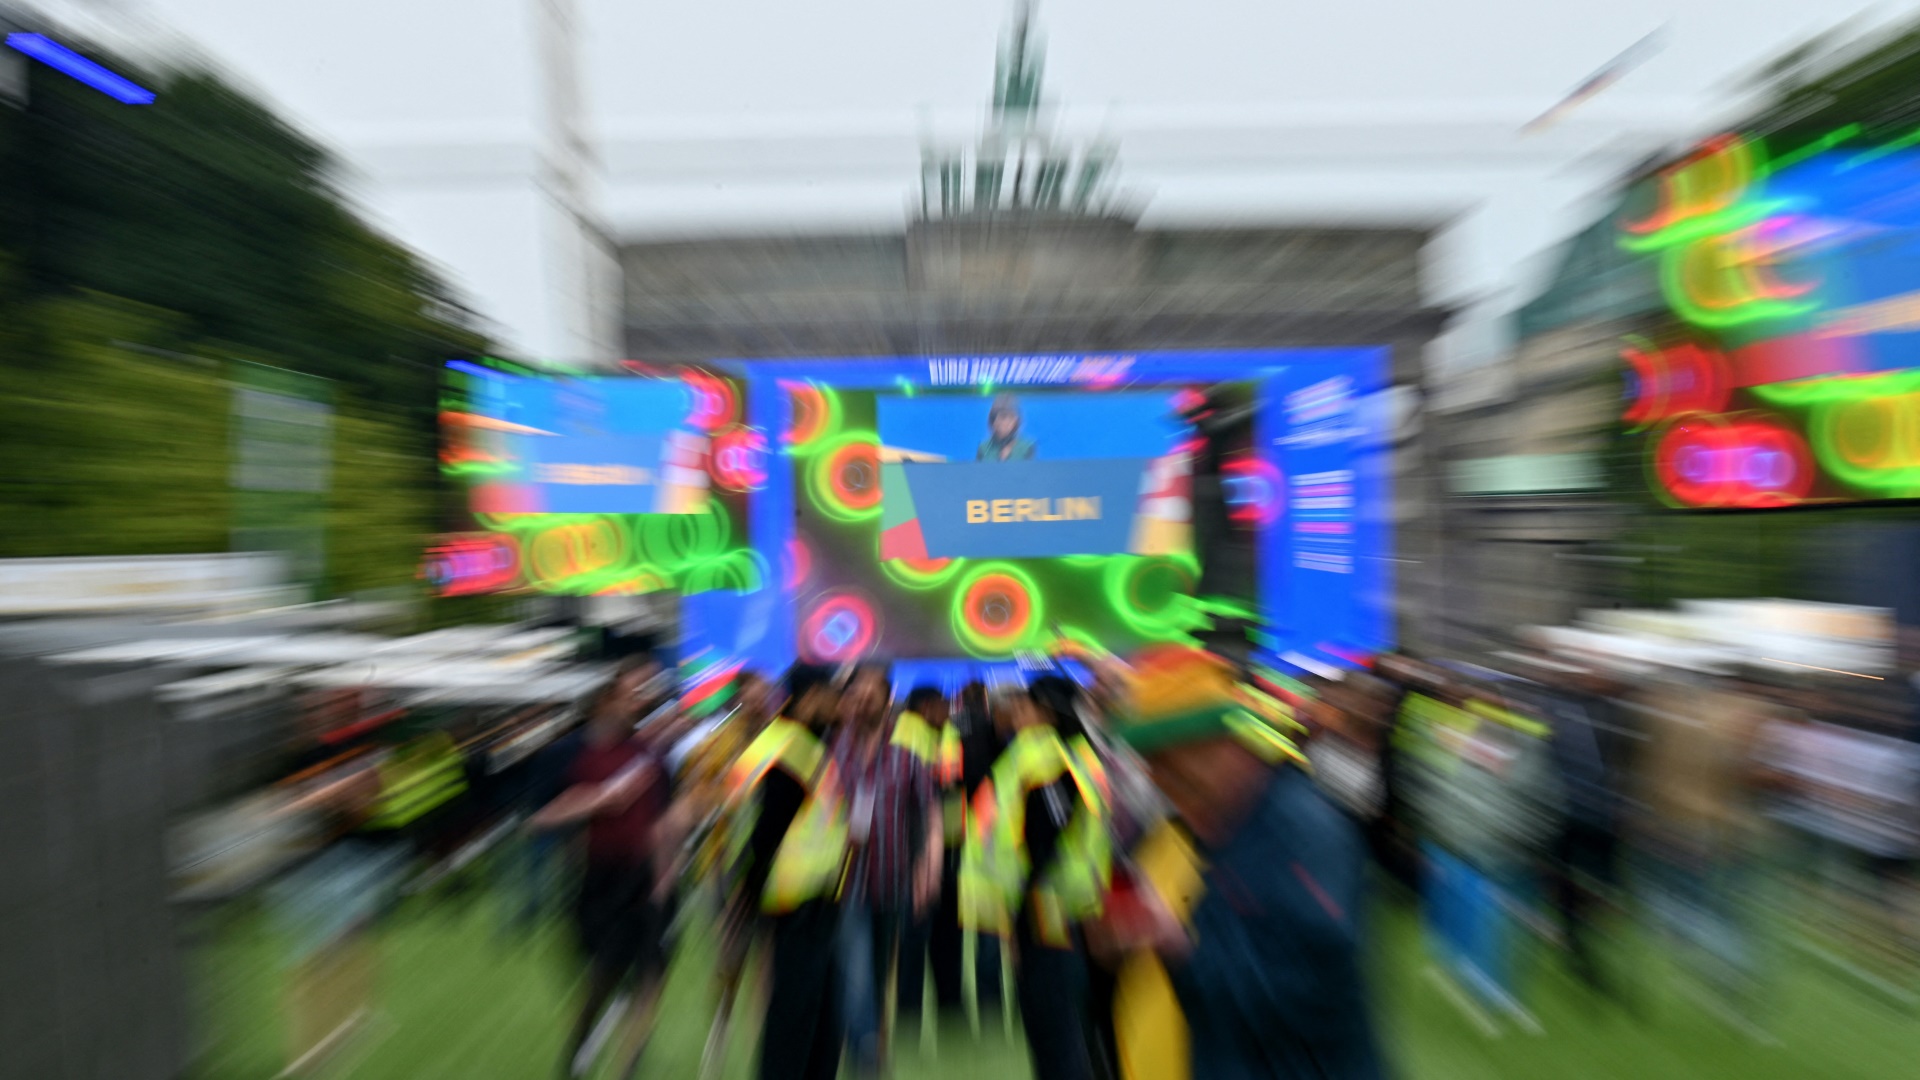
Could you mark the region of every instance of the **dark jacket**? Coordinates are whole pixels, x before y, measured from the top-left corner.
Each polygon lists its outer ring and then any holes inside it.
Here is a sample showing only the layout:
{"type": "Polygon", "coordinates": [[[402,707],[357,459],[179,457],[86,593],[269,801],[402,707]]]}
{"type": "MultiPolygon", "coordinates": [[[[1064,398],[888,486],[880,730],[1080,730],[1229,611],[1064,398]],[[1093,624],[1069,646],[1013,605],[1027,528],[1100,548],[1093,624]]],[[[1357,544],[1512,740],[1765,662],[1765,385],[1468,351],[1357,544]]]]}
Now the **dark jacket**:
{"type": "Polygon", "coordinates": [[[1291,768],[1278,771],[1248,820],[1223,847],[1206,851],[1205,894],[1193,913],[1194,952],[1168,968],[1191,1030],[1192,1076],[1212,1080],[1259,1077],[1376,1080],[1384,1075],[1362,980],[1359,929],[1366,858],[1363,840],[1352,823],[1320,795],[1309,777],[1291,768]]]}

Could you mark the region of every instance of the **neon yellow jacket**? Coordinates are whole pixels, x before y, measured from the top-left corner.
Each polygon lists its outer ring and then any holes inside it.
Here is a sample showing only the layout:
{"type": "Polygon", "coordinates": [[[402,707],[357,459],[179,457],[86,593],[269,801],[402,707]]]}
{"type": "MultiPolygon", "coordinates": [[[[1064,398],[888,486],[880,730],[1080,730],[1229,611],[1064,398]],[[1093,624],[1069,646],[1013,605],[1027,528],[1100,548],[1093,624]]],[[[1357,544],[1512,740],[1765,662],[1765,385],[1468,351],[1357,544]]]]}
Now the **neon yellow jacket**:
{"type": "MultiPolygon", "coordinates": [[[[830,756],[818,738],[806,726],[781,717],[770,723],[737,760],[730,775],[730,794],[745,806],[771,768],[782,768],[802,784],[807,796],[783,836],[760,899],[761,911],[771,914],[786,913],[813,899],[838,897],[848,849],[848,818],[844,795],[830,756]]],[[[750,809],[736,833],[740,852],[753,831],[750,809]]]]}
{"type": "Polygon", "coordinates": [[[1064,743],[1052,727],[1040,726],[1022,730],[996,761],[990,775],[977,792],[967,828],[960,869],[960,920],[970,929],[1003,934],[1010,932],[1012,913],[1019,908],[1022,892],[1030,889],[1038,939],[1051,944],[1065,944],[1069,924],[1098,914],[1111,875],[1111,853],[1105,771],[1084,736],[1064,743]],[[1054,860],[1040,881],[1034,881],[1025,842],[1025,812],[1028,795],[1065,775],[1072,776],[1079,802],[1062,831],[1054,860]]]}
{"type": "Polygon", "coordinates": [[[419,737],[402,745],[377,767],[381,789],[372,814],[364,827],[370,831],[400,829],[458,797],[467,790],[463,759],[457,746],[447,733],[436,731],[419,737]]]}

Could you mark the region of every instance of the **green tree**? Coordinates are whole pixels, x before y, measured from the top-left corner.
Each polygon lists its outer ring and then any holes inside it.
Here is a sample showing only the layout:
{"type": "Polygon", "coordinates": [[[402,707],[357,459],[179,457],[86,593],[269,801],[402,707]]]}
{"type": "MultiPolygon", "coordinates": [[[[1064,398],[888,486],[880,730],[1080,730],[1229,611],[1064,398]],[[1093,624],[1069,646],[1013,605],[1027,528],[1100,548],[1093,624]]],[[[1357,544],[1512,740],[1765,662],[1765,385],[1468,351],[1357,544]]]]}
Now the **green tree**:
{"type": "Polygon", "coordinates": [[[445,360],[487,352],[487,344],[451,293],[415,256],[359,221],[341,194],[329,154],[253,100],[204,71],[141,72],[117,57],[95,57],[158,91],[154,105],[130,109],[40,65],[31,67],[28,105],[0,111],[0,447],[9,466],[0,477],[0,556],[224,550],[231,526],[229,361],[267,364],[331,380],[336,411],[334,484],[327,510],[330,587],[350,591],[411,582],[441,500],[434,452],[435,398],[445,360]]]}

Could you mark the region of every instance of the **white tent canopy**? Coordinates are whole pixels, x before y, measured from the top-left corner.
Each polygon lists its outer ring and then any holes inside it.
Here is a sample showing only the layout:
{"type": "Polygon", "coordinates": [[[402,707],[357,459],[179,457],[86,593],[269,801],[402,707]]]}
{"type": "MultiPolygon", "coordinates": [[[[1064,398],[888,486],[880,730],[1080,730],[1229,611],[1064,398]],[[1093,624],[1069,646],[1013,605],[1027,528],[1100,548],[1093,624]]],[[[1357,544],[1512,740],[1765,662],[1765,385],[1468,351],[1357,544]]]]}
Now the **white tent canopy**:
{"type": "Polygon", "coordinates": [[[1676,610],[1633,609],[1586,612],[1574,627],[1533,628],[1531,635],[1551,652],[1601,663],[1640,669],[1663,667],[1722,672],[1740,666],[1812,671],[1877,679],[1894,672],[1894,621],[1890,609],[1775,599],[1682,601],[1676,610]]]}

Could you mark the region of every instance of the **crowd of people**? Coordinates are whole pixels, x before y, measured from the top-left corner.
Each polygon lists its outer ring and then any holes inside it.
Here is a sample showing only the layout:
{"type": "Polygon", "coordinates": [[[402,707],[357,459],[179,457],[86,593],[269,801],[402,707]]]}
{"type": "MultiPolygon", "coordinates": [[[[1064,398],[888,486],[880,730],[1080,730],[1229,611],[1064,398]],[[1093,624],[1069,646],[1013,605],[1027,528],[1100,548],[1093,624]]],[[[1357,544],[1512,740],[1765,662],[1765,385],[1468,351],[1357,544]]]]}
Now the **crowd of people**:
{"type": "MultiPolygon", "coordinates": [[[[710,686],[682,698],[671,670],[645,651],[623,662],[563,736],[493,777],[462,776],[448,735],[427,731],[368,773],[347,863],[381,869],[412,849],[460,802],[478,799],[513,828],[527,915],[563,897],[587,965],[564,1072],[640,1075],[667,964],[688,926],[714,928],[716,1001],[704,1068],[717,1076],[733,1030],[758,1026],[760,1077],[886,1076],[904,1018],[998,1006],[1018,1015],[1036,1078],[1372,1077],[1386,1073],[1362,973],[1369,885],[1384,885],[1418,907],[1434,975],[1485,1021],[1527,1026],[1531,956],[1554,951],[1597,1001],[1642,1015],[1646,974],[1619,946],[1635,915],[1709,1008],[1741,1030],[1764,1035],[1777,927],[1875,992],[1910,1004],[1920,975],[1911,872],[1920,853],[1920,761],[1898,695],[1836,684],[1838,673],[1611,666],[1599,658],[1512,652],[1494,669],[1385,654],[1364,669],[1281,672],[1198,648],[1162,645],[1134,656],[1035,657],[1019,683],[896,687],[884,662],[733,675],[720,708],[710,686]]],[[[361,908],[328,903],[337,923],[361,908]]]]}
{"type": "Polygon", "coordinates": [[[1914,869],[1920,854],[1920,760],[1903,685],[1800,664],[1642,662],[1542,652],[1503,653],[1499,668],[1382,656],[1371,671],[1309,680],[1310,755],[1323,788],[1362,826],[1384,875],[1417,899],[1429,949],[1460,998],[1489,1018],[1535,1028],[1528,1006],[1529,956],[1556,954],[1598,1000],[1645,1018],[1653,979],[1675,973],[1684,994],[1747,1036],[1770,1039],[1777,974],[1790,954],[1811,955],[1864,991],[1904,1007],[1915,1003],[1920,954],[1914,923],[1914,869]],[[1633,934],[1654,941],[1667,961],[1655,972],[1623,944],[1633,934]]]}
{"type": "Polygon", "coordinates": [[[972,1012],[999,998],[1004,964],[1036,1077],[1323,1076],[1367,1078],[1382,1072],[1358,969],[1365,849],[1361,833],[1312,783],[1289,696],[1212,653],[1169,647],[1135,659],[1083,658],[1094,676],[1085,687],[1054,660],[1021,685],[895,688],[880,662],[836,669],[799,664],[778,685],[750,672],[737,677],[730,710],[702,719],[675,707],[666,671],[647,655],[623,663],[577,732],[547,749],[527,828],[536,837],[581,833],[571,909],[589,973],[564,1068],[578,1077],[611,1051],[615,1076],[633,1074],[642,1059],[676,926],[704,916],[719,928],[718,999],[707,1066],[716,1068],[735,1014],[750,1001],[762,1013],[759,1076],[810,1078],[886,1075],[900,1018],[932,1009],[972,1012]]]}

